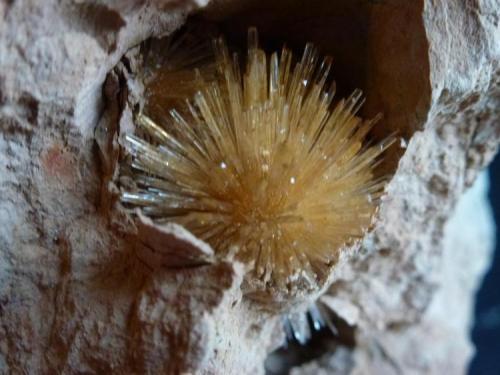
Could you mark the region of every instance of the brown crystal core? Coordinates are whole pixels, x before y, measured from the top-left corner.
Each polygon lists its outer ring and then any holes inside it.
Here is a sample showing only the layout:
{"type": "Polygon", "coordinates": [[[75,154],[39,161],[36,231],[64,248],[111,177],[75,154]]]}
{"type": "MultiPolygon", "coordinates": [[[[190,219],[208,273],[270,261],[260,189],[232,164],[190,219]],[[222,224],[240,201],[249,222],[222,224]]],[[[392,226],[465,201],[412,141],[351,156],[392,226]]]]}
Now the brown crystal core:
{"type": "Polygon", "coordinates": [[[318,53],[312,45],[306,45],[301,61],[293,65],[291,52],[285,48],[278,54],[267,55],[258,45],[256,29],[250,29],[246,67],[241,75],[237,56],[230,56],[223,39],[214,41],[217,79],[205,79],[201,73],[192,82],[196,95],[180,110],[171,109],[167,126],[161,126],[141,113],[136,116],[136,122],[143,135],[126,135],[123,143],[131,156],[132,176],[137,188],[122,193],[121,200],[132,206],[139,206],[144,213],[158,222],[177,222],[210,244],[218,255],[235,254],[237,258],[253,266],[248,276],[256,279],[271,287],[286,288],[299,280],[313,286],[335,261],[343,245],[362,236],[369,226],[384,185],[383,179],[375,179],[373,169],[379,156],[390,144],[390,140],[370,147],[366,145],[365,138],[377,119],[364,121],[355,115],[361,105],[361,93],[358,89],[347,99],[332,105],[335,84],[327,85],[332,59],[327,57],[319,61],[318,53]]]}

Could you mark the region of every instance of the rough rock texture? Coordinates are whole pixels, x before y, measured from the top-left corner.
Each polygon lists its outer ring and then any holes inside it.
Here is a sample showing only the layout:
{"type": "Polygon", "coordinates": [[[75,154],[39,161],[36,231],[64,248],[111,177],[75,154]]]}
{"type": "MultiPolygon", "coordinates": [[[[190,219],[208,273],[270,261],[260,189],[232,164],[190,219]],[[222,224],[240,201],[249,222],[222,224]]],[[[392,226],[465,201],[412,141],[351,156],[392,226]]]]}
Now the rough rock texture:
{"type": "MultiPolygon", "coordinates": [[[[18,0],[0,2],[0,275],[0,372],[5,373],[252,373],[263,372],[264,357],[283,340],[278,317],[270,315],[243,297],[239,288],[244,270],[241,265],[222,262],[184,268],[156,269],[140,260],[128,237],[113,229],[108,216],[99,210],[103,167],[98,160],[93,134],[104,107],[102,88],[107,73],[117,64],[125,52],[149,37],[166,35],[183,23],[187,14],[203,2],[173,1],[55,1],[18,0]]],[[[363,249],[336,270],[325,303],[354,328],[356,343],[353,348],[337,350],[318,365],[338,373],[463,373],[472,352],[467,336],[473,291],[486,264],[492,241],[483,203],[464,209],[458,199],[492,158],[500,137],[500,2],[491,0],[469,2],[431,1],[317,1],[310,2],[218,1],[201,16],[221,23],[221,28],[235,33],[253,23],[270,39],[286,40],[298,45],[310,39],[338,58],[336,76],[346,91],[361,86],[368,97],[366,112],[382,111],[386,117],[379,136],[396,129],[408,147],[395,152],[387,168],[395,171],[373,232],[365,239],[363,249]]]]}
{"type": "MultiPolygon", "coordinates": [[[[473,297],[480,281],[480,277],[488,263],[489,256],[494,247],[493,238],[495,227],[492,221],[492,214],[487,198],[488,176],[484,172],[477,180],[471,189],[462,196],[445,226],[442,241],[443,250],[439,275],[436,275],[436,289],[428,307],[419,317],[419,324],[393,324],[382,331],[378,328],[359,332],[355,351],[345,347],[338,348],[333,354],[326,354],[318,360],[294,369],[291,374],[328,374],[332,373],[345,374],[349,373],[356,374],[376,373],[385,374],[451,374],[464,373],[473,353],[473,349],[467,334],[473,318],[473,297]]],[[[339,314],[345,314],[347,318],[358,319],[358,314],[354,309],[346,310],[337,297],[324,297],[339,314]]]]}

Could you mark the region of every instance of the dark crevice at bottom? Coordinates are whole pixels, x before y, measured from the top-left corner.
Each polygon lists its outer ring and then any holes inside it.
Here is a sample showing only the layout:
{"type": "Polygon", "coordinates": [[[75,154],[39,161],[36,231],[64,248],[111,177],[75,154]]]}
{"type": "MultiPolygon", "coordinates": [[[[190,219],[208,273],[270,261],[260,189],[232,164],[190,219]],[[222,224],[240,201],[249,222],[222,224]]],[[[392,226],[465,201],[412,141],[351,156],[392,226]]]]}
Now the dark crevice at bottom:
{"type": "Polygon", "coordinates": [[[299,366],[320,358],[327,354],[332,355],[337,349],[342,348],[351,349],[355,347],[355,327],[349,325],[341,318],[332,313],[331,319],[337,329],[337,333],[332,332],[329,328],[325,327],[317,331],[313,331],[311,338],[306,344],[301,344],[295,340],[286,342],[286,344],[270,354],[265,363],[266,375],[282,375],[289,374],[292,368],[299,366]]]}

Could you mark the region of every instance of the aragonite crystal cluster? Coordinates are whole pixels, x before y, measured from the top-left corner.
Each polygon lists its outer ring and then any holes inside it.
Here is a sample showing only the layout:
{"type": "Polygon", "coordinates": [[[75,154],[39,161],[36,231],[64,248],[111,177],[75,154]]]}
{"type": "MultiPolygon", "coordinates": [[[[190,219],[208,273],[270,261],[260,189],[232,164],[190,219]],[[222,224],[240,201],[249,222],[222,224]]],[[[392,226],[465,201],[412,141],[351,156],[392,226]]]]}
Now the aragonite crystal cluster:
{"type": "MultiPolygon", "coordinates": [[[[361,91],[357,90],[347,99],[334,102],[335,82],[330,79],[332,57],[320,58],[317,49],[311,44],[306,45],[301,60],[295,63],[291,51],[285,48],[269,55],[259,47],[256,28],[250,28],[248,34],[248,49],[245,66],[241,70],[238,55],[231,55],[222,37],[214,40],[215,74],[205,75],[203,66],[189,74],[171,71],[172,77],[189,77],[180,83],[183,92],[193,91],[193,97],[185,97],[178,105],[168,109],[169,117],[160,125],[141,112],[136,115],[137,134],[127,134],[123,142],[129,156],[133,186],[122,190],[121,201],[132,207],[140,207],[143,213],[159,223],[174,222],[183,226],[210,245],[219,257],[233,256],[251,267],[248,277],[259,282],[261,286],[284,290],[290,289],[296,283],[313,289],[335,263],[343,246],[361,237],[369,227],[384,187],[384,178],[375,178],[374,169],[382,153],[391,143],[391,137],[380,143],[370,144],[366,137],[378,118],[363,120],[356,115],[363,101],[361,91]]],[[[162,89],[175,91],[175,84],[162,89]]]]}

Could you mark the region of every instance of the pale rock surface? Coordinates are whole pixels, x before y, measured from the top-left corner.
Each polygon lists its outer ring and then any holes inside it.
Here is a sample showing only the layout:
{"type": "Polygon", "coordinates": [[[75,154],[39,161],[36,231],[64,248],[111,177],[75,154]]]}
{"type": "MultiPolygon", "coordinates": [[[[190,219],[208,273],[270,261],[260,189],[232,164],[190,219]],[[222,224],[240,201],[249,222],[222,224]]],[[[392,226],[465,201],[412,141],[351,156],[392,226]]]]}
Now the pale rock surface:
{"type": "MultiPolygon", "coordinates": [[[[360,332],[355,350],[343,347],[338,349],[332,354],[327,354],[318,360],[301,366],[292,370],[292,375],[321,374],[368,374],[452,374],[465,373],[468,364],[474,352],[469,337],[473,315],[473,298],[494,247],[495,227],[492,220],[492,212],[487,198],[488,186],[488,177],[486,173],[482,173],[471,188],[461,197],[452,215],[447,222],[444,229],[442,263],[437,282],[437,288],[427,309],[421,316],[418,324],[410,325],[394,325],[381,332],[375,329],[370,332],[360,332]]],[[[324,297],[331,300],[332,307],[343,306],[333,304],[334,298],[324,297]]],[[[345,309],[339,308],[338,312],[341,317],[345,309]]],[[[345,316],[347,322],[350,316],[345,316]]]]}
{"type": "MultiPolygon", "coordinates": [[[[0,373],[209,373],[248,374],[262,373],[264,358],[284,339],[277,318],[241,296],[242,265],[223,262],[185,268],[156,269],[138,259],[131,237],[119,231],[99,208],[102,170],[93,136],[104,109],[102,89],[106,76],[128,50],[151,36],[167,35],[180,26],[190,12],[204,1],[55,1],[18,0],[0,2],[0,373]]],[[[472,2],[386,0],[382,1],[320,1],[301,9],[302,2],[217,1],[204,15],[231,29],[232,16],[245,15],[267,35],[301,44],[307,37],[338,56],[339,81],[364,88],[368,98],[367,111],[382,111],[386,118],[381,131],[396,130],[409,143],[406,150],[395,151],[391,158],[396,169],[373,232],[365,239],[363,248],[338,268],[328,295],[331,308],[354,328],[357,344],[351,349],[339,349],[314,366],[325,367],[325,373],[450,373],[463,373],[473,350],[467,336],[474,291],[489,259],[492,233],[481,193],[477,193],[470,236],[466,238],[463,201],[456,207],[458,200],[497,151],[500,129],[500,3],[496,0],[472,2]]],[[[119,87],[110,87],[111,93],[119,94],[119,87]]],[[[119,111],[110,115],[120,119],[119,111]]]]}

